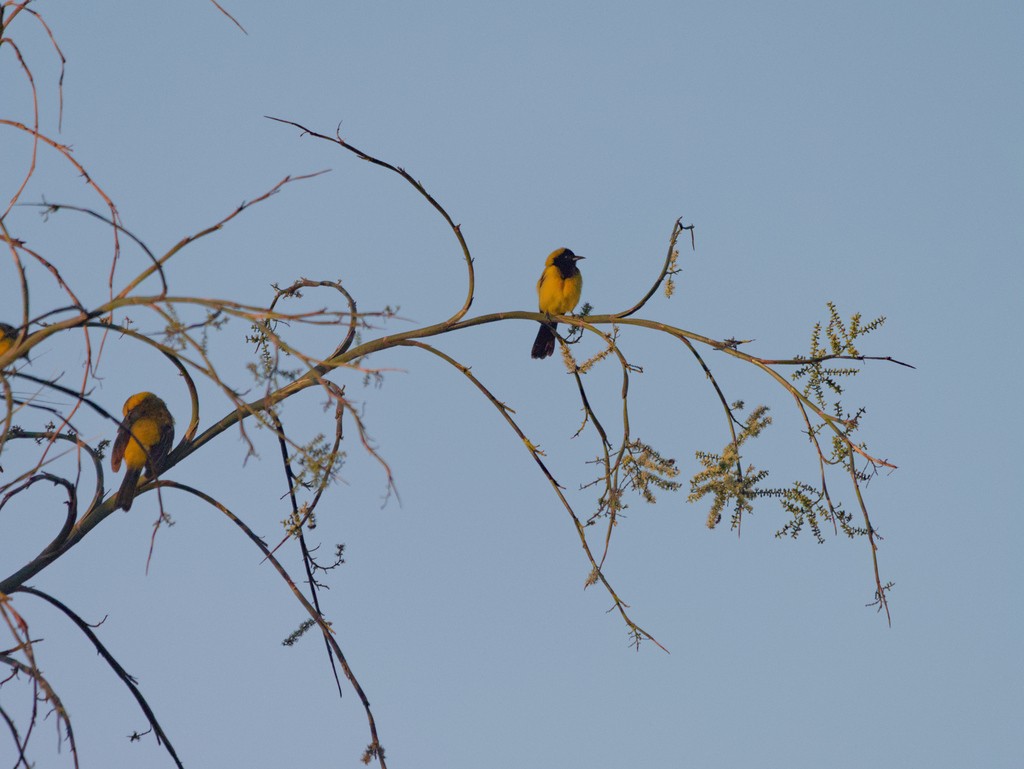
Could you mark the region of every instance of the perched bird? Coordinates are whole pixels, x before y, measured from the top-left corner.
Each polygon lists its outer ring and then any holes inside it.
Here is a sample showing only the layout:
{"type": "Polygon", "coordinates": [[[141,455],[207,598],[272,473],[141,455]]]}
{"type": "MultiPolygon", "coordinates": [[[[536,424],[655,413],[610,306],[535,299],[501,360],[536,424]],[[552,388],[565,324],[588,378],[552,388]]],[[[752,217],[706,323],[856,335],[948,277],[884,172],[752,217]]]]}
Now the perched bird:
{"type": "MultiPolygon", "coordinates": [[[[5,323],[0,322],[0,356],[9,351],[17,341],[19,336],[19,330],[5,323]]],[[[27,357],[27,353],[24,353],[25,357],[27,357]]]]}
{"type": "Polygon", "coordinates": [[[140,392],[129,397],[122,408],[124,417],[116,437],[111,456],[111,465],[114,472],[118,471],[123,460],[126,466],[126,474],[117,496],[117,505],[127,512],[131,507],[141,473],[145,468],[150,476],[155,476],[163,469],[163,465],[172,447],[174,432],[174,420],[163,400],[149,392],[140,392]]]}
{"type": "MultiPolygon", "coordinates": [[[[575,263],[585,257],[576,255],[566,247],[555,250],[547,257],[544,270],[537,284],[540,311],[549,315],[564,315],[570,312],[576,307],[581,295],[583,278],[575,263]]],[[[532,349],[532,358],[541,359],[552,356],[555,346],[555,333],[557,322],[542,322],[532,349]]]]}

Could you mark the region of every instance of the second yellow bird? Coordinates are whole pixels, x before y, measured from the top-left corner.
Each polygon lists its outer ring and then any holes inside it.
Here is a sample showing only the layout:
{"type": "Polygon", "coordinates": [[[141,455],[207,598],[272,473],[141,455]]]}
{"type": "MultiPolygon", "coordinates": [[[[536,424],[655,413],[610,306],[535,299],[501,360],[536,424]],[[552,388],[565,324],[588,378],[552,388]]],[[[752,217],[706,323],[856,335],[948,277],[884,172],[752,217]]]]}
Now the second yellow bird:
{"type": "MultiPolygon", "coordinates": [[[[18,340],[20,331],[6,323],[0,322],[0,355],[7,353],[14,345],[18,340]]],[[[22,356],[28,357],[27,353],[22,353],[22,356]]]]}
{"type": "Polygon", "coordinates": [[[122,462],[126,464],[126,474],[117,496],[117,505],[126,511],[131,507],[141,473],[145,469],[151,477],[159,474],[172,447],[174,436],[174,420],[163,400],[150,392],[140,392],[128,398],[123,407],[124,418],[116,436],[111,456],[111,465],[114,472],[118,471],[122,462]]]}
{"type": "MultiPolygon", "coordinates": [[[[575,254],[567,248],[558,248],[547,257],[544,270],[537,284],[539,310],[548,315],[565,315],[575,308],[581,297],[583,278],[575,263],[584,258],[575,254]]],[[[554,351],[556,338],[555,333],[557,322],[542,322],[532,349],[532,358],[541,359],[551,356],[554,351]]]]}

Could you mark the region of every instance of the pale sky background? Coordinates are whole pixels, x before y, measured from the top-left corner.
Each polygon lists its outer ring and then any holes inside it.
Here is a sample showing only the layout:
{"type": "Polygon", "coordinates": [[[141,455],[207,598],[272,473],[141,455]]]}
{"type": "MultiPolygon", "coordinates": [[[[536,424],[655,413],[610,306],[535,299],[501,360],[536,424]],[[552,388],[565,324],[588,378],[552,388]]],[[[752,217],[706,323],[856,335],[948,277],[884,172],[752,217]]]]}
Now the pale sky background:
{"type": "MultiPolygon", "coordinates": [[[[341,278],[365,311],[399,305],[395,331],[446,319],[464,299],[464,267],[450,231],[405,182],[264,116],[275,115],[332,134],[411,171],[459,221],[476,258],[477,290],[471,314],[536,309],[534,285],[547,252],[564,245],[586,256],[584,298],[600,313],[630,306],[655,279],[676,216],[696,225],[697,252],[684,249],[676,297],[655,297],[642,315],[719,338],[754,339],[747,351],[772,358],[807,352],[811,324],[826,317],[825,301],[889,321],[862,345],[865,354],[892,355],[917,366],[866,365],[845,402],[868,407],[861,438],[900,468],[867,486],[884,579],[893,580],[891,628],[872,608],[871,557],[865,540],[775,540],[784,514],[766,500],[736,533],[704,528],[707,505],[664,494],[654,507],[636,500],[615,533],[606,571],[640,623],[671,651],[633,650],[605,592],[582,588],[589,569],[570,521],[514,434],[462,376],[415,350],[393,351],[367,362],[389,370],[381,387],[363,387],[361,374],[338,372],[394,472],[402,500],[382,506],[386,480],[355,442],[310,541],[347,543],[347,565],[333,573],[322,604],[371,703],[390,767],[598,769],[624,766],[1013,768],[1024,765],[1019,470],[1024,163],[1024,6],[1019,3],[274,3],[253,0],[228,4],[248,36],[204,2],[37,2],[67,56],[62,140],[118,204],[125,224],[157,251],[214,222],[285,177],[330,168],[332,173],[291,186],[177,257],[168,271],[174,291],[268,303],[273,282],[341,278]]],[[[178,495],[164,497],[177,525],[161,531],[149,575],[144,572],[156,502],[151,494],[109,518],[73,552],[32,581],[101,626],[99,635],[141,686],[187,767],[355,766],[370,737],[356,695],[338,700],[320,639],[312,633],[290,650],[280,643],[305,616],[274,572],[219,514],[178,495]]],[[[558,362],[528,358],[536,324],[514,321],[435,339],[511,405],[584,516],[592,506],[593,433],[572,439],[580,419],[575,387],[558,362]]],[[[39,642],[36,655],[72,714],[83,767],[172,766],[151,736],[132,744],[126,735],[147,727],[133,700],[75,629],[39,601],[15,598],[39,642]]],[[[694,450],[719,450],[727,439],[715,395],[686,351],[652,334],[627,331],[620,344],[645,373],[633,377],[632,429],[694,473],[694,450]]],[[[248,461],[234,431],[171,473],[216,495],[270,540],[288,511],[275,444],[259,432],[262,459],[248,461]]],[[[781,485],[818,473],[790,399],[765,376],[709,351],[706,356],[730,398],[771,405],[777,422],[747,456],[781,485]]],[[[16,209],[7,226],[60,266],[88,303],[102,301],[110,255],[109,231],[67,213],[42,222],[36,210],[16,209]]],[[[114,410],[135,390],[156,389],[186,425],[186,391],[159,358],[112,339],[93,395],[114,410]]],[[[0,568],[6,576],[51,537],[63,515],[63,498],[40,487],[25,505],[0,511],[0,568]]],[[[10,31],[36,74],[44,130],[56,136],[56,58],[39,26],[24,13],[10,31]]],[[[26,199],[99,205],[53,152],[43,151],[26,199]]],[[[0,113],[28,122],[32,105],[11,49],[0,48],[0,113]]],[[[73,339],[33,358],[32,374],[78,381],[82,354],[73,339]]],[[[8,128],[0,136],[0,185],[6,202],[25,170],[27,143],[8,128]]],[[[238,386],[245,386],[246,327],[234,321],[212,341],[238,386]]],[[[322,430],[321,396],[307,392],[283,412],[295,432],[322,430]]],[[[614,424],[619,380],[610,365],[587,380],[598,409],[614,424]]],[[[15,322],[21,310],[10,259],[0,269],[0,315],[15,322]]],[[[56,750],[51,718],[32,744],[39,767],[71,766],[56,750]]],[[[33,315],[56,302],[47,277],[33,272],[33,315]]],[[[203,426],[223,416],[225,401],[204,400],[203,426]]],[[[93,440],[113,436],[109,424],[82,422],[93,440]]],[[[126,247],[122,282],[144,259],[126,247]]],[[[851,491],[837,475],[832,484],[853,510],[851,491]]],[[[136,314],[141,329],[158,331],[154,315],[136,314]]],[[[4,707],[26,699],[3,687],[4,707]]],[[[0,765],[14,763],[4,735],[0,765]]]]}

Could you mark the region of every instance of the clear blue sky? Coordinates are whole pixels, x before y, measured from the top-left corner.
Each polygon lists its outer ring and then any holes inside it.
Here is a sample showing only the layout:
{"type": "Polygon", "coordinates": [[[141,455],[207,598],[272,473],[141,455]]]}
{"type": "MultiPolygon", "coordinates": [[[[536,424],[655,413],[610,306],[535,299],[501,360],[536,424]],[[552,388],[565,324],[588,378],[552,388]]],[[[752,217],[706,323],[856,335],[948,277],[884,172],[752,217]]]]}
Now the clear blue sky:
{"type": "MultiPolygon", "coordinates": [[[[462,377],[415,350],[394,351],[368,362],[389,370],[381,387],[364,387],[360,374],[339,374],[395,474],[402,501],[381,507],[385,478],[355,444],[313,536],[347,545],[348,563],[333,575],[323,606],[371,702],[391,767],[590,769],[631,765],[736,768],[1021,767],[1024,693],[1018,448],[1024,189],[1024,7],[1018,3],[395,3],[228,3],[247,36],[207,3],[37,3],[68,57],[61,138],[118,203],[125,224],[157,251],[212,223],[290,174],[333,171],[287,189],[171,263],[174,290],[267,303],[272,282],[342,278],[365,310],[400,305],[398,330],[447,318],[464,298],[462,258],[442,222],[402,180],[264,117],[279,116],[331,133],[411,171],[460,222],[477,261],[475,313],[535,309],[534,285],[545,254],[563,244],[586,256],[584,298],[600,313],[632,304],[654,279],[676,216],[696,225],[697,252],[684,251],[677,296],[652,300],[644,315],[718,338],[754,339],[748,351],[771,358],[803,353],[827,302],[889,320],[863,351],[912,361],[918,370],[870,364],[852,384],[847,403],[868,406],[862,438],[900,468],[868,485],[884,578],[893,580],[891,627],[871,609],[870,555],[864,540],[775,540],[783,514],[766,501],[736,534],[704,528],[706,508],[666,494],[653,508],[637,501],[616,533],[606,570],[640,622],[672,652],[632,651],[604,592],[582,588],[589,569],[569,520],[516,438],[462,377]]],[[[260,555],[215,513],[179,496],[166,500],[177,525],[161,532],[148,577],[144,571],[156,506],[151,494],[109,519],[70,555],[33,581],[102,626],[101,637],[140,683],[187,767],[355,766],[369,738],[356,696],[337,701],[319,638],[279,645],[304,617],[260,555]]],[[[574,385],[557,362],[529,360],[535,324],[509,321],[438,341],[511,405],[580,510],[588,511],[593,435],[571,440],[580,419],[574,385]]],[[[83,767],[170,766],[151,738],[125,739],[146,722],[85,641],[44,606],[19,598],[45,668],[73,716],[83,767]]],[[[725,443],[716,397],[692,361],[657,336],[627,332],[621,345],[645,373],[634,378],[633,431],[676,458],[688,478],[696,451],[725,443]]],[[[208,488],[271,540],[286,512],[275,444],[258,434],[263,459],[247,463],[235,432],[175,469],[174,478],[208,488]]],[[[771,405],[778,421],[750,458],[781,483],[815,477],[816,465],[788,399],[764,376],[709,353],[729,398],[771,405]]],[[[103,298],[110,235],[79,219],[17,209],[8,226],[61,265],[90,303],[103,298]]],[[[184,423],[186,393],[164,364],[112,345],[94,395],[114,409],[134,390],[159,389],[184,423]]],[[[38,510],[0,511],[1,571],[47,540],[63,506],[40,488],[38,510]]],[[[37,25],[24,14],[11,31],[36,73],[44,130],[56,135],[56,61],[37,25]]],[[[53,154],[45,151],[26,199],[98,204],[53,154]]],[[[32,106],[8,46],[0,51],[0,113],[27,122],[32,106]]],[[[25,168],[25,142],[5,128],[0,146],[0,183],[5,202],[25,168]]],[[[212,342],[244,383],[245,327],[234,322],[212,342]]],[[[32,373],[80,377],[76,352],[39,353],[32,373]]],[[[317,431],[319,396],[307,394],[284,412],[296,430],[317,431]]],[[[615,414],[617,377],[599,373],[590,382],[603,414],[615,414]]],[[[19,299],[10,260],[0,267],[0,307],[16,317],[19,299]]],[[[35,742],[40,767],[71,765],[48,750],[51,726],[35,742]]],[[[227,404],[212,397],[204,407],[204,425],[222,416],[227,404]]],[[[34,312],[56,300],[38,274],[34,312]]],[[[125,276],[143,257],[126,248],[125,276]]]]}

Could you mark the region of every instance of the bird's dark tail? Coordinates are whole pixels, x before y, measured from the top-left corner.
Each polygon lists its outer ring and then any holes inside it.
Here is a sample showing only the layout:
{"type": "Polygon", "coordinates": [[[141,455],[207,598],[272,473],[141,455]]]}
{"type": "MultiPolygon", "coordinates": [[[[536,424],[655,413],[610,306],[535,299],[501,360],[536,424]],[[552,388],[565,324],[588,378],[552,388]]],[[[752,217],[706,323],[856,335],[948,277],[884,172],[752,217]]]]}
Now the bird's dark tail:
{"type": "Polygon", "coordinates": [[[128,468],[124,479],[117,495],[117,506],[126,511],[130,510],[133,502],[137,486],[141,473],[141,469],[135,470],[128,468]]]}
{"type": "Polygon", "coordinates": [[[556,340],[555,331],[557,324],[542,322],[533,346],[531,356],[535,359],[541,359],[549,357],[553,354],[556,340]]]}

